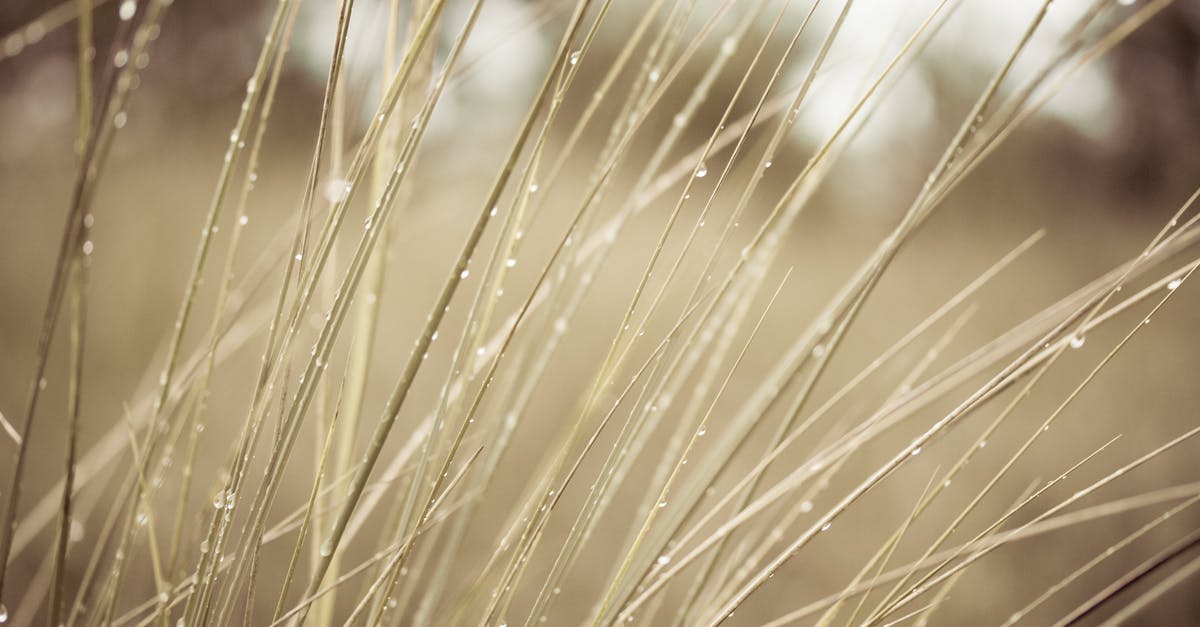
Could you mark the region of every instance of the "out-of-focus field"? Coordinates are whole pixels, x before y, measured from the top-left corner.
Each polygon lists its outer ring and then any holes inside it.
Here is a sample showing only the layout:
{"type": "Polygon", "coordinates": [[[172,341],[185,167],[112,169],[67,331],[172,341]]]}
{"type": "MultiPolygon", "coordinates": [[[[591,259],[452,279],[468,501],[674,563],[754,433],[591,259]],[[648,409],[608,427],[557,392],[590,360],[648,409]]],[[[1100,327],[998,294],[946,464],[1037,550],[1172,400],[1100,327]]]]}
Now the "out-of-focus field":
{"type": "MultiPolygon", "coordinates": [[[[890,266],[815,390],[815,407],[953,294],[1032,234],[1044,229],[1044,237],[971,300],[973,313],[928,369],[936,372],[1138,253],[1200,182],[1193,68],[1198,48],[1190,8],[1166,11],[1104,61],[1101,111],[1071,113],[1071,101],[1029,120],[948,198],[890,266]],[[1183,95],[1147,85],[1185,85],[1183,95]]],[[[127,445],[125,417],[149,401],[246,79],[262,39],[264,6],[177,1],[165,23],[94,199],[80,450],[127,445]]],[[[995,65],[987,55],[952,55],[957,43],[932,48],[920,92],[871,124],[805,209],[750,312],[754,321],[789,268],[791,273],[711,415],[713,430],[738,409],[772,364],[894,226],[995,65]]],[[[495,174],[560,29],[561,15],[538,29],[505,32],[528,6],[499,1],[483,18],[483,41],[511,39],[457,83],[419,158],[411,194],[395,214],[364,419],[378,414],[495,174]]],[[[0,62],[0,411],[10,422],[21,416],[75,168],[72,34],[68,27],[0,62]]],[[[1114,443],[1042,497],[1049,505],[1196,424],[1200,398],[1200,299],[1195,284],[1188,283],[1087,386],[953,538],[966,541],[1037,480],[1048,481],[1118,435],[1114,443]]],[[[468,532],[450,596],[465,589],[486,557],[552,433],[580,404],[681,187],[677,184],[651,204],[623,234],[557,354],[468,532]]],[[[907,514],[937,469],[945,470],[1013,394],[1009,391],[885,482],[761,588],[729,623],[756,625],[842,588],[907,514]]],[[[293,62],[287,65],[251,202],[234,284],[292,231],[318,119],[331,8],[302,12],[293,62]]],[[[1152,510],[1136,510],[1002,548],[972,567],[933,618],[938,624],[993,624],[1148,519],[1152,510]]],[[[1149,308],[1142,304],[1094,333],[1064,356],[927,515],[930,520],[948,522],[1149,308]]],[[[197,521],[207,518],[219,471],[244,418],[262,347],[263,329],[253,326],[244,344],[224,358],[214,373],[190,502],[197,521]]],[[[623,490],[562,588],[551,624],[575,624],[583,620],[608,576],[642,495],[623,490]]],[[[61,326],[54,342],[19,521],[60,481],[67,373],[66,328],[61,326]]],[[[499,306],[506,314],[517,310],[572,214],[592,163],[574,158],[530,232],[499,306]]],[[[951,315],[837,407],[832,419],[786,455],[767,477],[776,480],[800,458],[892,392],[956,316],[951,315]]],[[[1043,606],[1031,621],[1049,623],[1151,554],[1200,525],[1200,513],[1189,509],[1043,606]]],[[[969,384],[928,407],[851,459],[816,502],[827,506],[971,390],[969,384]]],[[[1200,443],[1190,442],[1083,501],[1079,507],[1195,480],[1200,443]]],[[[5,603],[19,625],[46,615],[27,597],[54,542],[51,524],[13,554],[5,603]]],[[[765,176],[762,199],[777,197],[808,158],[823,127],[817,121],[799,131],[765,176]]],[[[112,468],[85,471],[79,547],[88,547],[101,524],[112,468]]],[[[441,374],[420,377],[385,456],[393,455],[436,401],[441,374]]],[[[1139,617],[1152,624],[1190,624],[1200,619],[1193,579],[1139,617]]],[[[731,68],[685,134],[685,151],[702,145],[743,73],[731,68]]],[[[595,84],[622,41],[613,27],[583,62],[579,84],[595,84]]],[[[385,11],[362,1],[349,63],[371,66],[369,20],[385,11]]],[[[352,111],[369,111],[379,78],[355,69],[347,86],[352,111]]],[[[252,320],[269,315],[279,277],[275,269],[259,291],[240,287],[252,320]]],[[[771,207],[767,200],[753,203],[721,261],[725,268],[771,207]]],[[[1015,19],[956,35],[1011,46],[1023,23],[1015,19]]],[[[0,36],[47,7],[28,1],[0,9],[0,36]]],[[[942,527],[916,526],[893,563],[915,559],[942,527]]],[[[306,427],[290,468],[305,476],[320,444],[306,427]]],[[[137,565],[128,574],[129,599],[154,596],[150,568],[137,565]]],[[[275,513],[303,506],[311,484],[285,482],[275,513]]],[[[645,155],[672,121],[664,108],[632,148],[645,155]]],[[[728,157],[727,149],[711,160],[691,196],[706,197],[728,157]]],[[[197,329],[207,329],[217,281],[210,275],[199,292],[197,329]]],[[[665,250],[671,260],[702,205],[690,203],[665,250]]],[[[848,48],[832,58],[829,75],[853,71],[865,52],[848,48]]],[[[547,547],[566,536],[573,515],[562,515],[546,528],[547,547]]],[[[568,98],[562,119],[579,115],[589,90],[581,86],[568,98]]],[[[737,192],[721,191],[709,221],[721,223],[737,192]]],[[[639,172],[634,158],[617,172],[617,188],[626,189],[639,172]]],[[[689,291],[668,289],[663,309],[679,313],[689,291]]],[[[98,41],[112,33],[112,6],[97,12],[98,41]]],[[[633,483],[650,476],[657,461],[651,453],[633,467],[633,483]]],[[[457,297],[447,327],[458,330],[470,296],[457,297]]],[[[263,551],[263,565],[287,560],[291,544],[263,551]]],[[[584,135],[582,155],[601,149],[604,130],[584,135]]],[[[566,513],[582,503],[586,480],[561,501],[566,513]]],[[[754,453],[742,456],[718,490],[752,466],[754,453]]],[[[609,20],[631,24],[638,8],[618,5],[609,20]]],[[[695,281],[704,258],[686,258],[680,275],[695,281]]],[[[425,366],[432,372],[447,368],[448,342],[425,366]]],[[[730,171],[731,191],[753,165],[747,161],[730,171]]],[[[275,601],[268,592],[253,624],[263,624],[275,601]]],[[[762,451],[769,429],[757,430],[747,450],[762,451]]],[[[666,445],[668,429],[659,429],[645,450],[666,445]]],[[[816,96],[835,92],[835,76],[817,84],[816,96]]],[[[350,546],[347,564],[369,555],[368,547],[350,546]]],[[[0,440],[0,460],[12,459],[17,446],[0,440]]],[[[347,123],[350,142],[362,131],[358,114],[347,123]]],[[[646,335],[659,337],[674,321],[663,318],[646,335]]],[[[359,197],[350,219],[362,220],[368,200],[359,197]]],[[[707,228],[696,247],[712,246],[718,233],[707,228]]],[[[223,260],[228,241],[217,238],[212,259],[223,260]]],[[[353,241],[345,240],[334,263],[346,263],[353,241]]],[[[680,79],[679,99],[703,67],[680,79]]],[[[599,457],[585,462],[581,477],[598,472],[599,457]]],[[[86,564],[71,562],[68,589],[86,564]]],[[[748,64],[753,49],[743,46],[735,59],[748,64]]],[[[199,330],[184,339],[187,351],[199,343],[199,330]]],[[[529,604],[533,590],[519,594],[515,605],[529,604]]]]}

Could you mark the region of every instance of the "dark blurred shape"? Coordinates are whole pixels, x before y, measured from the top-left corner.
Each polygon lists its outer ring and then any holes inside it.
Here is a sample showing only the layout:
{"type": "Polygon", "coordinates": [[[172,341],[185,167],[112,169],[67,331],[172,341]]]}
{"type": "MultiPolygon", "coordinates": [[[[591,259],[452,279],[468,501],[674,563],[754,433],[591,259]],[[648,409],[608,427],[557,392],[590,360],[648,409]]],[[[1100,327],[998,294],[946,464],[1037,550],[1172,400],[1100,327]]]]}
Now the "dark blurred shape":
{"type": "Polygon", "coordinates": [[[1125,103],[1125,112],[1109,158],[1120,164],[1117,168],[1119,191],[1131,196],[1145,194],[1166,187],[1195,185],[1196,173],[1200,171],[1200,154],[1194,149],[1200,137],[1200,2],[1176,2],[1133,34],[1113,54],[1114,82],[1125,103]]]}

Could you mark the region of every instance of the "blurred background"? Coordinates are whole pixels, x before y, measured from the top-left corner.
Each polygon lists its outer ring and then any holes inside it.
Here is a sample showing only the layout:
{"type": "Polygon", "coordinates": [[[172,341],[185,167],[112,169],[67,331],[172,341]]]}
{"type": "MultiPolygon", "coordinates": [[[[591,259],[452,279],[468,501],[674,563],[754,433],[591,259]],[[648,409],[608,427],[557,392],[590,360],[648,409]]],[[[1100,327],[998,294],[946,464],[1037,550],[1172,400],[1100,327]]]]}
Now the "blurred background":
{"type": "MultiPolygon", "coordinates": [[[[973,278],[1039,228],[1046,236],[977,296],[978,309],[934,363],[933,373],[1139,253],[1200,182],[1200,3],[1179,0],[1073,78],[951,194],[890,267],[816,391],[821,401],[973,278]]],[[[232,0],[174,1],[135,91],[94,201],[81,451],[100,443],[153,388],[217,175],[274,3],[232,0]]],[[[714,422],[735,411],[786,347],[895,226],[977,97],[1042,3],[965,0],[857,136],[798,220],[772,273],[793,272],[714,411],[714,422]]],[[[488,0],[457,77],[440,103],[393,231],[364,416],[378,412],[506,153],[574,5],[560,1],[488,0]]],[[[12,422],[23,413],[40,326],[76,170],[74,28],[38,19],[62,7],[51,1],[8,0],[0,4],[0,412],[12,422]]],[[[1046,497],[1049,504],[1196,424],[1200,398],[1200,299],[1187,284],[1111,363],[1000,485],[992,507],[970,519],[977,531],[1037,478],[1050,479],[1116,435],[1122,436],[1076,479],[1046,497]]],[[[536,433],[555,425],[586,391],[681,184],[659,196],[622,236],[556,357],[477,517],[502,520],[542,453],[536,433]]],[[[319,114],[338,3],[307,0],[302,6],[264,147],[235,279],[278,237],[300,201],[319,114]]],[[[849,512],[800,559],[792,560],[729,622],[756,625],[842,588],[911,508],[935,468],[946,468],[999,408],[992,407],[883,484],[871,500],[849,512]]],[[[926,0],[861,0],[853,9],[786,146],[764,179],[762,197],[777,198],[882,64],[880,45],[893,52],[936,5],[926,0]]],[[[943,624],[995,623],[1153,514],[1137,510],[998,551],[972,568],[935,618],[943,624]]],[[[1069,353],[973,463],[961,484],[979,486],[1145,312],[1135,307],[1069,353]]],[[[549,196],[548,209],[533,227],[500,307],[515,312],[568,221],[617,110],[605,105],[549,196]]],[[[207,430],[218,453],[197,458],[195,508],[209,501],[229,440],[241,424],[262,345],[254,331],[214,375],[207,430]]],[[[378,102],[387,2],[358,0],[350,32],[345,89],[348,139],[336,149],[349,156],[378,102]]],[[[602,588],[640,496],[622,493],[564,588],[550,624],[577,624],[602,588]]],[[[59,481],[67,358],[62,325],[55,340],[20,519],[59,481]]],[[[551,141],[561,143],[643,10],[641,2],[617,1],[580,68],[551,141]]],[[[1200,514],[1189,509],[1041,608],[1030,624],[1049,623],[1147,556],[1200,525],[1200,514]]],[[[676,80],[617,172],[618,186],[631,184],[735,18],[728,18],[676,80]]],[[[1106,489],[1091,504],[1194,480],[1200,444],[1190,443],[1106,489]]],[[[18,625],[45,619],[38,604],[26,597],[54,540],[48,528],[12,557],[8,607],[18,625]]],[[[687,128],[675,159],[705,143],[755,51],[751,34],[687,128]]],[[[1058,1],[1013,74],[1024,78],[1051,56],[1086,2],[1058,1]]],[[[918,346],[841,406],[847,415],[868,410],[902,378],[929,345],[918,346]]],[[[1149,624],[1196,624],[1200,611],[1192,580],[1140,616],[1149,624]]],[[[790,89],[799,83],[839,3],[826,3],[779,82],[790,89]]],[[[899,430],[849,464],[827,493],[848,489],[916,431],[899,430]]],[[[449,594],[468,585],[493,546],[496,529],[474,524],[463,547],[461,580],[450,583],[449,594]]],[[[96,42],[102,58],[117,26],[119,0],[96,2],[96,42]]],[[[436,402],[436,377],[428,377],[401,418],[406,431],[436,402]]],[[[796,1],[768,49],[778,54],[811,5],[796,1]]],[[[468,4],[452,1],[440,33],[439,56],[448,50],[468,4]]],[[[775,56],[755,71],[736,112],[746,113],[767,81],[775,56]]],[[[974,495],[968,488],[949,492],[930,517],[947,520],[974,495]]],[[[747,241],[774,201],[754,202],[734,238],[747,241]]],[[[132,571],[130,599],[153,596],[153,580],[146,568],[132,571]]],[[[285,486],[278,513],[303,504],[309,483],[285,486]]],[[[968,386],[913,419],[926,425],[970,391],[968,386]]],[[[940,529],[934,524],[900,552],[912,559],[940,529]]],[[[200,294],[203,328],[215,297],[211,276],[200,294]]],[[[100,525],[95,512],[78,524],[81,547],[100,525]]],[[[548,544],[565,536],[572,516],[561,516],[547,532],[548,544]]],[[[743,156],[729,176],[744,181],[754,162],[743,156]]],[[[724,190],[713,210],[715,221],[737,198],[724,190]]],[[[263,291],[242,296],[273,303],[274,273],[263,291]]],[[[317,444],[307,430],[298,448],[304,461],[317,444]]],[[[751,31],[765,37],[777,2],[751,31]]],[[[706,164],[715,174],[730,156],[725,149],[706,164]]],[[[717,2],[701,0],[696,21],[716,10],[717,2]]],[[[714,175],[695,186],[693,196],[708,196],[714,175]]],[[[691,203],[682,218],[690,226],[702,205],[691,203]]],[[[657,461],[650,455],[633,472],[649,474],[657,461]]],[[[0,460],[16,454],[12,440],[3,439],[0,460]]],[[[764,146],[769,129],[750,134],[753,146],[764,146]]],[[[319,188],[336,200],[336,176],[319,188]]],[[[347,239],[338,250],[343,265],[354,241],[347,239]]],[[[689,259],[684,271],[697,272],[705,259],[689,259]]],[[[218,238],[213,259],[222,259],[227,242],[218,238]]],[[[750,3],[738,1],[730,15],[743,15],[750,3]]]]}

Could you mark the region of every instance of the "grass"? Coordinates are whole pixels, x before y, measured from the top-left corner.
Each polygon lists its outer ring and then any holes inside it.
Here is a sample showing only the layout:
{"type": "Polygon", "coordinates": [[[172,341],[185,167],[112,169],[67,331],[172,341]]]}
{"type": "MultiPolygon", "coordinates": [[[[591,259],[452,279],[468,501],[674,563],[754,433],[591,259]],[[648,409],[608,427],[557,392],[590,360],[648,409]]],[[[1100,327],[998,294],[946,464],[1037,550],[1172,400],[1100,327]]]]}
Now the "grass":
{"type": "Polygon", "coordinates": [[[51,35],[75,39],[77,169],[33,355],[26,403],[4,423],[11,458],[0,537],[0,623],[61,625],[506,624],[895,624],[1007,619],[971,607],[1005,608],[1008,624],[1123,622],[1157,610],[1183,621],[1188,610],[1173,595],[1197,570],[1195,515],[1200,485],[1146,478],[1133,495],[1114,494],[1114,486],[1164,462],[1185,467],[1198,428],[1159,432],[1154,446],[1139,449],[1098,424],[1047,452],[1050,428],[1080,419],[1076,406],[1182,294],[1198,265],[1196,192],[1180,203],[1125,263],[979,343],[962,339],[980,316],[1005,313],[986,296],[1046,235],[1037,231],[981,270],[896,339],[874,341],[864,312],[893,307],[879,293],[926,226],[1002,145],[1072,80],[1172,3],[1096,1],[1075,8],[1049,54],[1039,45],[1055,3],[1040,2],[956,123],[915,190],[893,185],[886,196],[904,210],[811,318],[790,296],[820,277],[823,268],[791,264],[794,233],[834,176],[873,177],[853,166],[852,151],[964,2],[919,3],[916,27],[883,42],[840,121],[817,141],[797,147],[798,124],[828,92],[822,79],[838,72],[837,47],[862,8],[851,2],[544,2],[518,30],[546,30],[556,41],[513,126],[490,184],[453,216],[463,225],[418,263],[392,261],[415,227],[414,209],[444,157],[429,148],[431,127],[452,94],[504,44],[474,48],[489,2],[433,0],[384,3],[378,100],[361,126],[353,110],[361,1],[338,0],[335,22],[323,26],[330,57],[302,182],[257,251],[245,239],[266,213],[256,186],[265,166],[301,2],[274,2],[212,192],[171,327],[152,331],[164,346],[147,390],[122,400],[122,416],[95,416],[87,362],[104,358],[85,348],[106,331],[93,322],[96,199],[157,39],[170,36],[170,0],[71,0],[5,37],[6,59],[51,35]],[[1044,535],[1082,551],[1052,560],[1054,577],[1034,595],[988,583],[997,553],[1033,558],[1044,535]],[[53,489],[37,489],[29,465],[40,456],[58,459],[53,489]],[[398,310],[418,313],[409,346],[388,341],[398,310]],[[66,386],[46,386],[57,342],[65,342],[66,386]],[[96,19],[115,17],[109,50],[96,55],[96,19]],[[1131,521],[1116,533],[1087,535],[1098,521],[1131,521]],[[432,299],[408,287],[416,277],[435,277],[432,299]],[[44,407],[52,391],[65,396],[65,413],[44,407]]]}

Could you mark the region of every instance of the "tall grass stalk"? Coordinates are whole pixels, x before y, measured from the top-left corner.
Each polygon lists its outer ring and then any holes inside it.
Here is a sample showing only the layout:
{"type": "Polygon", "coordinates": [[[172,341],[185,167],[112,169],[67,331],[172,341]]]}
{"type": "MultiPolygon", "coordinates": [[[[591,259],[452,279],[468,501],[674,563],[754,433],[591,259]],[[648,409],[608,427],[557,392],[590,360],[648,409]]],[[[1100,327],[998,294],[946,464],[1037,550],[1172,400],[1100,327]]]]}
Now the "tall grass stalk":
{"type": "MultiPolygon", "coordinates": [[[[1112,381],[1159,319],[1188,306],[1200,232],[1199,187],[1164,220],[1116,267],[1032,313],[1009,316],[1005,280],[1038,281],[1052,225],[1016,242],[978,235],[1008,252],[937,262],[965,267],[948,295],[916,303],[924,317],[907,324],[896,288],[939,224],[957,221],[970,187],[1050,102],[1173,4],[1168,0],[1033,3],[1013,33],[988,32],[1003,54],[924,143],[937,148],[912,186],[862,167],[861,150],[952,27],[971,18],[971,0],[911,2],[915,21],[889,26],[832,123],[810,132],[847,72],[844,45],[872,9],[868,0],[803,0],[502,3],[498,0],[338,1],[331,21],[311,23],[301,0],[267,3],[256,48],[195,241],[166,329],[139,330],[162,353],[140,373],[141,389],[116,392],[120,415],[102,416],[108,397],[93,380],[108,296],[96,275],[93,225],[122,190],[108,171],[140,85],[154,90],[163,75],[153,43],[178,36],[170,0],[66,0],[1,38],[0,62],[16,64],[73,21],[75,176],[32,345],[29,387],[14,422],[0,414],[12,460],[0,529],[0,623],[67,625],[507,625],[934,624],[966,621],[979,598],[1008,610],[1004,625],[1125,621],[1184,612],[1171,594],[1197,573],[1195,520],[1200,488],[1188,469],[1200,426],[1156,425],[1148,444],[1100,420],[1070,427],[1112,381]],[[886,182],[872,226],[853,226],[858,247],[814,265],[805,249],[844,182],[854,187],[886,182]],[[1048,540],[1071,545],[1040,589],[980,584],[999,570],[997,553],[1034,558],[1048,540]],[[495,71],[514,41],[550,42],[502,82],[516,106],[474,102],[479,77],[495,71]],[[294,47],[327,52],[319,99],[296,88],[294,47]],[[303,154],[286,155],[274,143],[297,124],[283,110],[295,96],[312,99],[303,154]],[[27,504],[41,455],[54,460],[52,486],[27,504]],[[478,161],[495,171],[485,185],[450,182],[478,161]],[[295,175],[281,202],[258,184],[282,171],[295,175]],[[459,108],[481,117],[506,144],[475,136],[459,108]],[[521,17],[488,42],[480,34],[504,19],[492,13],[517,7],[521,17]],[[447,218],[427,238],[429,208],[447,218]],[[1065,427],[1083,434],[1053,452],[1065,427]],[[46,379],[63,369],[63,390],[46,379]]],[[[1157,355],[1145,364],[1166,378],[1171,360],[1157,355]]],[[[148,262],[185,263],[160,250],[148,262]]]]}

